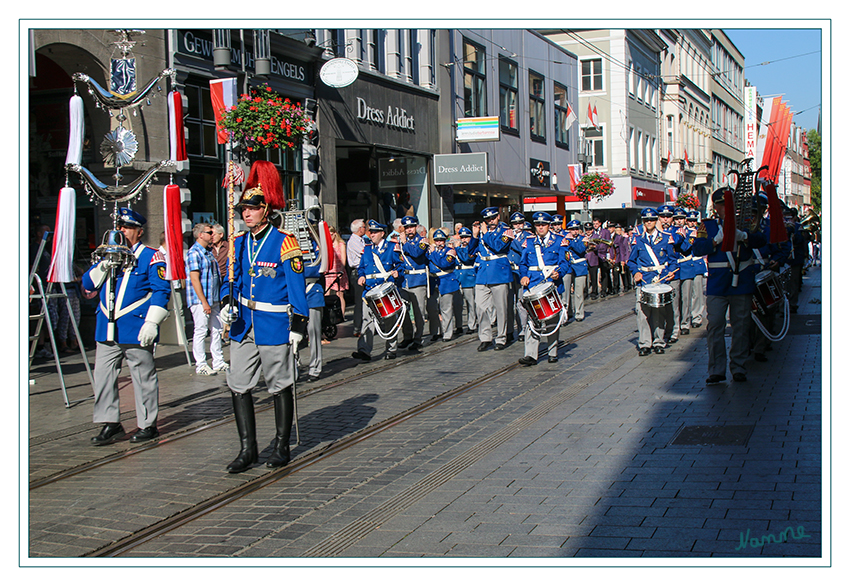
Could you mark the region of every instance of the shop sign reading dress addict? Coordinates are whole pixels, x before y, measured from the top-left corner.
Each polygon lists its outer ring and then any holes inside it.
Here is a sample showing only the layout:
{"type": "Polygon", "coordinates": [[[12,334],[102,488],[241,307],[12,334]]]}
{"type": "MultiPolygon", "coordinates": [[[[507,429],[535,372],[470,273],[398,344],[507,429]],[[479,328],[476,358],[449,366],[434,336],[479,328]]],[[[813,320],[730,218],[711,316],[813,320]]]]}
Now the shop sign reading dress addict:
{"type": "Polygon", "coordinates": [[[375,124],[398,129],[403,130],[415,131],[415,122],[413,115],[408,115],[407,111],[403,108],[387,106],[386,110],[370,106],[363,98],[357,96],[357,119],[363,122],[370,122],[375,124]]]}

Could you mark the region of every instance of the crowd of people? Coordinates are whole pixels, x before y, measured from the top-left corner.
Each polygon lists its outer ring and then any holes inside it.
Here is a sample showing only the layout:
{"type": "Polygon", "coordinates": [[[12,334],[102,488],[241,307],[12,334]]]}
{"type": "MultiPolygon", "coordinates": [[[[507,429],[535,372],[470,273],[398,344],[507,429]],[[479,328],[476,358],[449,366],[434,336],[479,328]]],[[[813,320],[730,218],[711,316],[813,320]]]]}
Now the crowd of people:
{"type": "MultiPolygon", "coordinates": [[[[453,233],[421,225],[415,215],[405,215],[388,226],[375,220],[355,219],[347,244],[334,227],[330,228],[332,253],[323,273],[319,263],[304,262],[304,243],[272,223],[275,211],[285,208],[278,173],[257,162],[237,205],[247,230],[234,235],[233,256],[221,224],[197,223],[192,230],[194,242],[185,255],[187,279],[184,285],[166,281],[166,252],[140,244],[147,219],[128,208],[121,208],[116,224],[134,257],[130,263],[104,257],[81,276],[80,293],[87,298],[97,297],[94,422],[104,425],[91,444],[104,446],[122,437],[117,380],[123,361],[127,361],[136,394],[137,430],[129,440],[138,443],[157,437],[158,387],[153,351],[172,293],[184,294],[194,322],[192,352],[198,376],[224,375],[231,392],[241,451],[226,470],[237,474],[259,461],[252,394],[262,377],[274,403],[276,433],[266,466],[274,468],[288,463],[296,380],[317,381],[322,375],[322,322],[327,300],[337,298],[344,316],[347,291],[353,294],[353,335],[358,338],[354,359],[372,361],[378,336],[383,340],[383,359],[394,360],[400,351],[418,353],[426,342],[449,341],[460,335],[477,334],[479,352],[503,350],[516,339],[525,345],[521,365],[536,366],[541,340],[549,362],[558,362],[558,335],[562,324],[585,319],[584,302],[634,290],[639,355],[658,354],[707,320],[709,385],[725,381],[726,347],[723,337],[728,313],[733,327],[729,363],[734,381],[746,381],[745,361],[753,351],[756,360],[765,361],[776,314],[765,315],[766,331],[755,327],[750,314],[762,272],[789,269],[788,304],[796,312],[803,271],[810,258],[811,243],[792,208],[783,208],[784,238],[772,237],[766,194],[756,197],[757,221],[731,230],[724,222],[726,188],[712,194],[716,216],[701,222],[698,214],[667,205],[642,210],[640,227],[621,226],[598,217],[586,224],[538,210],[529,217],[516,211],[503,221],[499,208],[488,206],[470,226],[456,225],[453,233]],[[309,361],[298,353],[303,340],[308,345],[309,361]],[[222,345],[230,343],[230,363],[224,360],[222,345]],[[211,363],[207,363],[206,340],[209,336],[211,363]]],[[[318,256],[320,243],[313,241],[311,252],[318,256]]]]}

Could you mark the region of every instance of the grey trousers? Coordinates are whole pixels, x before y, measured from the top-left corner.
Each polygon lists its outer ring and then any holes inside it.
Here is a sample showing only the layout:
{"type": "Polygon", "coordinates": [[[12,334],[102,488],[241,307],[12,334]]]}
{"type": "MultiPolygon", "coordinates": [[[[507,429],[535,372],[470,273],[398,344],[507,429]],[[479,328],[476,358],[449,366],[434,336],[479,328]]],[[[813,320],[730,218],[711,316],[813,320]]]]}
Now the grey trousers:
{"type": "Polygon", "coordinates": [[[640,302],[642,288],[640,285],[635,288],[636,300],[636,307],[638,334],[638,344],[639,348],[662,347],[666,345],[664,340],[665,326],[665,311],[669,311],[669,306],[665,308],[655,308],[645,305],[640,302]]]}
{"type": "Polygon", "coordinates": [[[476,310],[479,316],[479,323],[478,334],[480,342],[488,342],[493,341],[492,327],[495,319],[497,331],[495,339],[495,344],[505,344],[507,340],[508,303],[509,283],[490,285],[475,285],[476,310]]]}
{"type": "Polygon", "coordinates": [[[674,295],[673,302],[665,307],[665,338],[670,339],[677,340],[679,336],[681,315],[679,305],[679,301],[682,295],[681,286],[681,280],[678,279],[667,282],[673,289],[674,295]]]}
{"type": "Polygon", "coordinates": [[[478,328],[478,319],[475,301],[475,287],[469,287],[467,288],[461,288],[462,301],[461,304],[461,312],[464,305],[466,307],[467,315],[467,326],[469,330],[474,331],[478,328]]]}
{"type": "Polygon", "coordinates": [[[307,331],[310,354],[311,358],[308,367],[308,374],[314,376],[320,376],[322,369],[322,320],[323,308],[309,308],[309,315],[307,331]]]}
{"type": "MultiPolygon", "coordinates": [[[[374,345],[374,341],[378,324],[374,315],[365,300],[360,301],[363,303],[363,323],[361,335],[358,339],[358,350],[366,353],[371,356],[374,345]]],[[[387,352],[396,352],[398,348],[399,337],[403,334],[400,327],[397,335],[386,341],[386,348],[387,352]]],[[[388,332],[395,323],[395,319],[400,319],[397,315],[387,320],[387,323],[382,327],[382,331],[388,332]]]]}
{"type": "Polygon", "coordinates": [[[585,317],[584,305],[585,295],[585,290],[588,278],[587,274],[582,276],[573,276],[573,285],[574,289],[573,298],[574,318],[578,319],[584,319],[585,317]]]}
{"type": "Polygon", "coordinates": [[[706,311],[705,290],[705,274],[697,274],[694,279],[692,294],[692,302],[691,325],[701,325],[704,319],[706,311]]]}
{"type": "Polygon", "coordinates": [[[739,373],[746,373],[745,363],[749,350],[749,339],[751,323],[751,314],[752,294],[741,295],[719,296],[708,295],[706,299],[707,313],[708,375],[726,375],[726,353],[725,333],[728,311],[732,332],[729,354],[729,369],[732,374],[739,373]]]}
{"type": "Polygon", "coordinates": [[[454,333],[455,315],[454,309],[455,305],[455,301],[460,294],[460,290],[454,292],[440,295],[439,300],[440,319],[442,331],[442,337],[445,341],[450,340],[454,333]]]}
{"type": "Polygon", "coordinates": [[[528,320],[528,314],[521,300],[522,299],[523,289],[516,281],[513,286],[515,299],[514,305],[515,311],[514,313],[515,317],[516,327],[519,335],[525,336],[528,332],[527,324],[528,320]]]}
{"type": "MultiPolygon", "coordinates": [[[[539,344],[541,338],[535,334],[531,328],[528,328],[524,342],[524,355],[537,359],[539,344]]],[[[547,345],[547,353],[550,358],[557,358],[560,327],[551,334],[545,337],[545,341],[547,345]]]]}
{"type": "Polygon", "coordinates": [[[125,357],[134,389],[137,425],[141,430],[155,424],[158,412],[158,379],[155,367],[152,346],[144,347],[138,345],[120,344],[113,342],[97,342],[94,373],[95,395],[93,410],[93,423],[116,423],[120,421],[120,404],[118,384],[118,377],[125,357]]]}
{"type": "Polygon", "coordinates": [[[568,273],[562,277],[564,286],[564,291],[561,296],[562,303],[569,316],[574,315],[574,309],[572,306],[572,295],[571,290],[573,278],[572,273],[568,273]]]}
{"type": "Polygon", "coordinates": [[[680,281],[681,285],[681,294],[675,302],[679,304],[680,310],[680,327],[689,329],[691,327],[694,302],[693,297],[694,279],[685,279],[680,281]]]}
{"type": "Polygon", "coordinates": [[[230,353],[230,369],[227,375],[227,385],[234,393],[243,394],[249,392],[256,387],[262,374],[270,394],[278,394],[294,383],[296,375],[292,353],[291,344],[271,345],[256,345],[251,327],[241,342],[231,340],[230,353]]]}
{"type": "MultiPolygon", "coordinates": [[[[402,298],[409,302],[413,313],[413,322],[411,325],[410,312],[405,312],[405,322],[402,327],[405,339],[411,339],[415,342],[421,344],[423,337],[425,316],[428,314],[427,299],[427,288],[425,285],[400,290],[402,298]]],[[[364,322],[366,320],[364,312],[364,322]]],[[[365,331],[365,325],[362,330],[365,331]]]]}

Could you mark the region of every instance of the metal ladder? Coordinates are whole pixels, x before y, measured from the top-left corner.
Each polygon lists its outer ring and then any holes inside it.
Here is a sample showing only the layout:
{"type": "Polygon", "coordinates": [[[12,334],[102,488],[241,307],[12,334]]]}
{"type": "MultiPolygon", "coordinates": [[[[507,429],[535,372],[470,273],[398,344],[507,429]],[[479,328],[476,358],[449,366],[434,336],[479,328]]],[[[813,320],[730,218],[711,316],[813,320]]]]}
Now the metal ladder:
{"type": "MultiPolygon", "coordinates": [[[[30,371],[43,324],[47,321],[47,330],[64,400],[65,407],[69,408],[73,405],[94,398],[94,395],[74,402],[69,401],[52,324],[48,308],[49,299],[64,299],[67,306],[79,349],[93,390],[94,388],[94,381],[81,336],[76,321],[73,317],[73,310],[64,283],[58,283],[62,292],[52,292],[53,283],[49,283],[46,291],[43,285],[42,280],[36,271],[44,251],[45,246],[50,233],[46,231],[40,243],[30,274],[29,284],[29,300],[39,302],[40,309],[38,313],[28,315],[30,323],[35,322],[35,332],[30,337],[29,366],[30,371]]],[[[30,384],[34,383],[31,378],[30,384]]]]}

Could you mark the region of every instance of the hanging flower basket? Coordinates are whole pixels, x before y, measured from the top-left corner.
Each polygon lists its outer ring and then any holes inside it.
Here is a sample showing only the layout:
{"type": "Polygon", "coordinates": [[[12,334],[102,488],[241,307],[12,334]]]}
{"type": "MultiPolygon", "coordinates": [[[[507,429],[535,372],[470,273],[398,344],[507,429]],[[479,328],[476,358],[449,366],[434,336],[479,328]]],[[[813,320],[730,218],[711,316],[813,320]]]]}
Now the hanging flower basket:
{"type": "Polygon", "coordinates": [[[698,197],[695,194],[691,193],[689,194],[679,194],[676,201],[676,206],[688,209],[694,210],[698,210],[700,206],[700,202],[698,197]]]}
{"type": "Polygon", "coordinates": [[[599,201],[613,194],[615,189],[611,178],[600,172],[594,172],[583,175],[576,186],[574,194],[579,197],[582,201],[588,201],[592,198],[599,201]]]}
{"type": "Polygon", "coordinates": [[[220,126],[233,134],[233,139],[244,144],[249,152],[267,149],[294,149],[299,145],[305,135],[309,133],[313,125],[313,121],[304,111],[300,102],[293,104],[288,98],[284,99],[267,86],[250,89],[250,95],[243,94],[232,108],[223,112],[220,126]]]}

